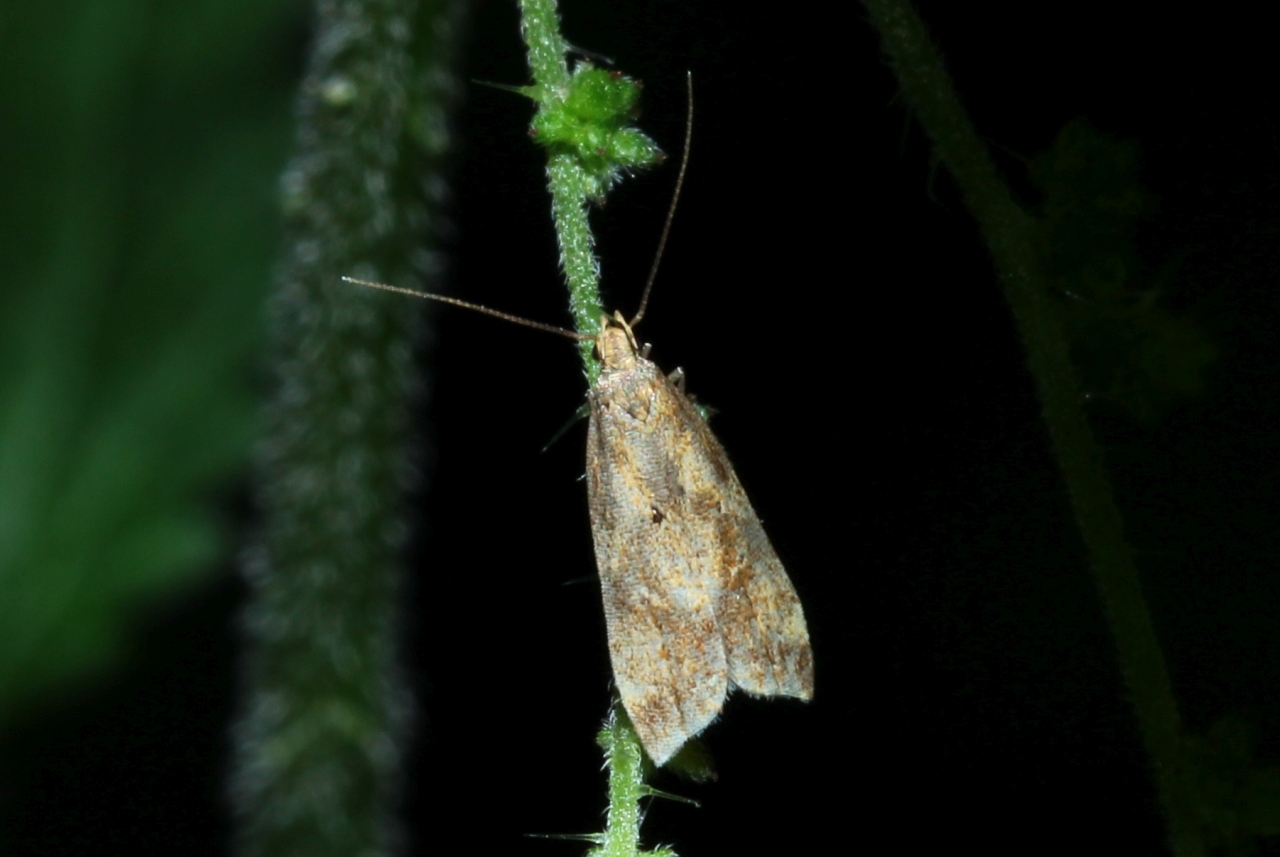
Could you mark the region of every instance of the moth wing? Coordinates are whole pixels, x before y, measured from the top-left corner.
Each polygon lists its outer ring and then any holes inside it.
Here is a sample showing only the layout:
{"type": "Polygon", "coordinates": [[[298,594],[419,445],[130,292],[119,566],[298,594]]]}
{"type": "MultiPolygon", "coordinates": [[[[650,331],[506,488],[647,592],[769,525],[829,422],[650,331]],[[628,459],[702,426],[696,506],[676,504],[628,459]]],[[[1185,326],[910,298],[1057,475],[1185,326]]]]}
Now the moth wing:
{"type": "Polygon", "coordinates": [[[671,413],[669,396],[678,395],[653,365],[646,362],[608,388],[594,390],[588,433],[587,478],[593,538],[601,581],[610,654],[618,692],[644,746],[656,765],[664,764],[685,742],[706,728],[721,709],[728,687],[728,668],[717,619],[718,585],[710,570],[710,557],[688,548],[700,535],[689,528],[688,497],[672,446],[683,432],[671,413]]]}
{"type": "Polygon", "coordinates": [[[726,654],[729,680],[747,693],[763,696],[788,696],[808,700],[813,694],[812,654],[802,607],[792,584],[721,445],[692,402],[673,389],[687,412],[683,424],[689,426],[691,437],[680,460],[680,482],[688,488],[690,506],[697,521],[699,552],[715,559],[708,565],[717,585],[717,621],[726,654]]]}

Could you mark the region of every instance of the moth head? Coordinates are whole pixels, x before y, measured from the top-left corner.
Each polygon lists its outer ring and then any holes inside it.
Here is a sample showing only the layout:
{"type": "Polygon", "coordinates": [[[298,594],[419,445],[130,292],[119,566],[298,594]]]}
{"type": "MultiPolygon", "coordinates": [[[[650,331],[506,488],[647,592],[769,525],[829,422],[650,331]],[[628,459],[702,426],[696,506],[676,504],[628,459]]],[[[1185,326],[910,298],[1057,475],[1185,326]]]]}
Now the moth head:
{"type": "Polygon", "coordinates": [[[604,367],[608,369],[626,370],[634,368],[638,350],[638,345],[631,327],[622,315],[615,311],[613,317],[601,316],[601,328],[596,340],[596,349],[597,355],[604,367]]]}

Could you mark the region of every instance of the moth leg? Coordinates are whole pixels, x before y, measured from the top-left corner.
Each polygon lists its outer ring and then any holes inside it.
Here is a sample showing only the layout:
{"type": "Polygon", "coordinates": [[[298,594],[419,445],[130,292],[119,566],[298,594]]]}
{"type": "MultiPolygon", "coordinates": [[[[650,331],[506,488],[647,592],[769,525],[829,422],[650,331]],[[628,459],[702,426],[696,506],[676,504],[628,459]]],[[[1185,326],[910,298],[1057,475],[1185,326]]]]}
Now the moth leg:
{"type": "Polygon", "coordinates": [[[550,440],[542,447],[541,452],[545,453],[562,437],[579,421],[589,417],[590,412],[589,407],[589,403],[584,401],[583,403],[563,426],[557,430],[550,440]]]}
{"type": "Polygon", "coordinates": [[[686,376],[682,368],[678,367],[668,375],[668,380],[672,382],[678,391],[682,393],[686,393],[686,376]]]}

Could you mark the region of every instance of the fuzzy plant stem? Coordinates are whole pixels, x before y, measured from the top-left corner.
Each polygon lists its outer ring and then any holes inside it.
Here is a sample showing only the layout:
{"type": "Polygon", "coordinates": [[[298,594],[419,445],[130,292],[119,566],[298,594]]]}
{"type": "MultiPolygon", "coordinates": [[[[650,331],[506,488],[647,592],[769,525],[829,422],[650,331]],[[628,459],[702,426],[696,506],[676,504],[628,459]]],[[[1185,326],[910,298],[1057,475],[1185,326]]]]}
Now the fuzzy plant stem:
{"type": "Polygon", "coordinates": [[[400,498],[415,478],[409,435],[410,404],[419,384],[412,353],[422,322],[402,301],[339,281],[344,273],[432,287],[433,257],[423,244],[442,203],[437,163],[448,143],[445,113],[454,88],[448,62],[458,8],[455,0],[318,0],[314,46],[297,104],[297,149],[282,178],[286,246],[272,308],[274,394],[266,410],[257,473],[262,532],[244,561],[251,596],[243,620],[246,651],[231,789],[239,854],[257,857],[370,857],[402,851],[396,812],[412,700],[397,665],[400,552],[407,533],[400,498]]]}
{"type": "Polygon", "coordinates": [[[606,831],[597,838],[598,846],[589,852],[588,857],[636,857],[639,853],[652,857],[676,857],[674,852],[665,848],[650,852],[638,851],[639,832],[642,819],[640,800],[656,793],[645,784],[647,765],[641,745],[625,710],[617,704],[597,739],[604,752],[609,775],[608,791],[609,803],[606,831]]]}
{"type": "Polygon", "coordinates": [[[939,55],[909,0],[863,0],[894,68],[902,90],[979,223],[1011,307],[1042,404],[1043,413],[1115,640],[1120,664],[1152,765],[1173,846],[1179,857],[1197,857],[1204,851],[1183,778],[1182,726],[1167,670],[1141,591],[1137,570],[1124,536],[1121,516],[1112,494],[1099,449],[1080,405],[1082,398],[1074,381],[1067,345],[1050,301],[1050,291],[1038,270],[1029,234],[1032,221],[1016,204],[961,105],[939,55]]]}
{"type": "MultiPolygon", "coordinates": [[[[602,312],[599,282],[600,265],[594,253],[594,239],[588,219],[591,178],[575,156],[566,152],[552,152],[549,157],[548,176],[553,215],[561,259],[569,291],[570,310],[578,332],[594,334],[598,331],[602,312]]],[[[554,108],[556,99],[562,100],[569,95],[570,75],[566,60],[567,44],[561,34],[555,0],[521,0],[521,27],[535,84],[545,94],[542,109],[554,108]]],[[[594,385],[599,375],[599,365],[593,353],[593,342],[582,342],[579,347],[589,385],[594,385]]]]}
{"type": "MultiPolygon", "coordinates": [[[[588,217],[590,203],[611,184],[617,164],[598,164],[595,174],[585,165],[581,147],[576,151],[549,145],[548,174],[552,211],[575,327],[580,333],[598,333],[602,309],[599,286],[599,267],[588,217]]],[[[642,852],[639,845],[640,800],[651,793],[644,784],[646,763],[639,739],[620,705],[616,707],[600,737],[609,771],[609,804],[605,832],[589,838],[599,846],[591,851],[592,857],[636,857],[641,854],[675,857],[670,851],[642,852]]],[[[562,113],[586,120],[583,127],[592,123],[589,112],[574,112],[570,106],[574,86],[585,80],[570,73],[566,60],[568,46],[560,32],[555,0],[521,0],[522,32],[527,48],[540,117],[562,113]]],[[[593,342],[585,341],[579,345],[589,385],[595,385],[600,369],[593,351],[593,342]]],[[[593,118],[602,121],[598,129],[607,135],[613,127],[607,111],[593,118]]],[[[640,144],[641,159],[657,155],[656,147],[640,144]]],[[[547,134],[540,142],[548,146],[547,134]]]]}

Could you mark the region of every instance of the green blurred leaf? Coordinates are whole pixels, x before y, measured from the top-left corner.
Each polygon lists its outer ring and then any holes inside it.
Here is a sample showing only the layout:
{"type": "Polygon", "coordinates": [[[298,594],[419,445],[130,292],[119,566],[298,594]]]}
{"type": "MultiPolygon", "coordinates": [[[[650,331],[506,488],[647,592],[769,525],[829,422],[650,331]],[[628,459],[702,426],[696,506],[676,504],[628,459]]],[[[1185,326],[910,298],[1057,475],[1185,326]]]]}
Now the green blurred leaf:
{"type": "Polygon", "coordinates": [[[60,0],[46,4],[9,5],[0,24],[0,219],[0,250],[8,268],[0,296],[0,592],[0,726],[59,686],[105,669],[122,655],[130,624],[149,601],[179,592],[212,569],[232,545],[210,499],[243,472],[255,421],[254,362],[261,335],[261,310],[278,241],[276,181],[289,144],[290,46],[296,3],[239,1],[159,4],[137,0],[60,0]]]}
{"type": "Polygon", "coordinates": [[[1257,847],[1259,838],[1280,836],[1280,767],[1259,765],[1255,757],[1256,732],[1253,712],[1231,712],[1215,721],[1204,736],[1190,735],[1186,740],[1190,784],[1198,802],[1195,811],[1201,819],[1209,842],[1218,854],[1251,855],[1259,853],[1257,847]]]}

